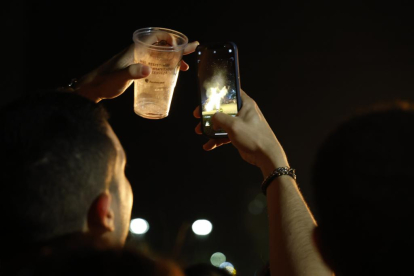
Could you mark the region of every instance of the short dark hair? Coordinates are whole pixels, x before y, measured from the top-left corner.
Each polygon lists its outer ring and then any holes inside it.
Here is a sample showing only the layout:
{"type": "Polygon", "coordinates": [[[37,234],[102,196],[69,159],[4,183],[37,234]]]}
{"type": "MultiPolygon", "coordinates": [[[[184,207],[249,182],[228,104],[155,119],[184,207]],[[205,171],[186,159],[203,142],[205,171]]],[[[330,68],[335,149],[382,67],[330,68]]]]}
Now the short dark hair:
{"type": "Polygon", "coordinates": [[[336,128],[327,138],[319,150],[314,165],[312,180],[316,217],[320,233],[320,242],[322,253],[338,275],[397,275],[400,270],[405,271],[411,262],[405,254],[410,251],[414,244],[413,232],[414,225],[411,221],[414,216],[414,202],[412,198],[414,194],[414,108],[410,102],[397,101],[388,105],[380,104],[347,120],[336,128]]]}
{"type": "Polygon", "coordinates": [[[93,247],[81,247],[83,248],[53,252],[39,258],[37,262],[23,269],[19,267],[14,267],[14,272],[19,269],[26,275],[40,276],[59,275],[125,275],[165,276],[162,272],[163,263],[155,258],[144,253],[130,248],[120,248],[100,249],[93,247]]]}
{"type": "Polygon", "coordinates": [[[3,238],[22,243],[40,242],[58,236],[82,230],[89,207],[100,192],[108,186],[108,164],[114,160],[115,148],[107,133],[108,123],[108,115],[104,107],[76,94],[56,91],[40,91],[22,97],[2,108],[0,112],[0,157],[1,161],[0,178],[2,182],[0,186],[2,218],[2,226],[0,232],[3,238]]]}

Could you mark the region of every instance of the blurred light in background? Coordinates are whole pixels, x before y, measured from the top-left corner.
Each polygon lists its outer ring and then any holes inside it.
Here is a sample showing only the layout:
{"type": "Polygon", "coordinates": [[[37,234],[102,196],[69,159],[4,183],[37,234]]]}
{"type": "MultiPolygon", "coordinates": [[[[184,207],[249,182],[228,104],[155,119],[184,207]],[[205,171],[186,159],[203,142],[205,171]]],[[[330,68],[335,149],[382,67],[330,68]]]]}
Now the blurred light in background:
{"type": "Polygon", "coordinates": [[[218,267],[225,269],[233,275],[237,274],[236,273],[236,271],[233,265],[234,264],[232,264],[229,262],[224,262],[218,267]]]}
{"type": "Polygon", "coordinates": [[[145,234],[149,229],[149,224],[145,219],[139,218],[135,218],[137,219],[132,219],[130,223],[130,231],[135,234],[145,234]]]}
{"type": "Polygon", "coordinates": [[[226,261],[226,257],[223,253],[219,252],[217,252],[213,254],[210,259],[211,264],[217,267],[221,266],[219,265],[225,262],[226,261]]]}
{"type": "Polygon", "coordinates": [[[249,212],[254,215],[256,215],[260,214],[264,211],[266,204],[266,198],[263,194],[259,194],[249,203],[248,208],[249,212]]]}
{"type": "Polygon", "coordinates": [[[201,220],[196,220],[192,225],[192,229],[195,234],[200,235],[209,235],[212,230],[212,225],[210,221],[203,219],[199,219],[201,220]]]}

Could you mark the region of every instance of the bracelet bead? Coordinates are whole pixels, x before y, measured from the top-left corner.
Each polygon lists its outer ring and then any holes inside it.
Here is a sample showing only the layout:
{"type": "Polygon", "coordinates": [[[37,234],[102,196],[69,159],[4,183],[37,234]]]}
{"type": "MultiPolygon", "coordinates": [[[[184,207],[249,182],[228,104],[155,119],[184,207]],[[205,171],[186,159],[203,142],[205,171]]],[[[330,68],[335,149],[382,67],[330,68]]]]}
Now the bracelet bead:
{"type": "Polygon", "coordinates": [[[288,175],[294,179],[295,181],[296,179],[296,173],[295,169],[288,167],[278,167],[262,182],[261,187],[263,194],[266,195],[266,192],[268,187],[273,180],[275,178],[284,175],[288,175]]]}

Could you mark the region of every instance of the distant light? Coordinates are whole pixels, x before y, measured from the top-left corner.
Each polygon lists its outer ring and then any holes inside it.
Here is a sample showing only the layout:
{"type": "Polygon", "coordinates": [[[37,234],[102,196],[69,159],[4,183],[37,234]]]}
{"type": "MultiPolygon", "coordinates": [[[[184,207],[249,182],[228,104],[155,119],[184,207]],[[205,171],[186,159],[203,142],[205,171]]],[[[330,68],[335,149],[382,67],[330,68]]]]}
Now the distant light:
{"type": "Polygon", "coordinates": [[[222,268],[230,267],[234,268],[233,264],[232,264],[229,262],[224,262],[220,264],[219,267],[222,268]]]}
{"type": "Polygon", "coordinates": [[[219,265],[225,262],[226,261],[226,257],[223,253],[219,252],[217,252],[213,254],[210,259],[211,264],[217,267],[221,266],[219,265]]]}
{"type": "Polygon", "coordinates": [[[132,220],[131,219],[130,227],[130,231],[135,234],[145,234],[149,229],[149,224],[145,219],[137,218],[132,220]]]}
{"type": "Polygon", "coordinates": [[[264,204],[260,201],[256,199],[249,203],[248,209],[251,214],[257,215],[261,213],[263,213],[262,212],[264,208],[264,204]]]}
{"type": "Polygon", "coordinates": [[[255,199],[260,201],[264,203],[266,205],[267,200],[266,196],[262,193],[258,193],[255,198],[255,199]]]}
{"type": "Polygon", "coordinates": [[[201,51],[200,52],[199,50],[198,55],[201,55],[201,51]]]}
{"type": "Polygon", "coordinates": [[[255,198],[255,199],[250,202],[248,208],[249,212],[254,215],[257,215],[263,212],[267,204],[266,197],[261,193],[259,193],[255,198]]]}
{"type": "Polygon", "coordinates": [[[234,264],[232,264],[229,262],[224,262],[218,267],[225,269],[233,275],[237,274],[236,273],[236,271],[233,265],[234,264]]]}
{"type": "Polygon", "coordinates": [[[229,49],[229,53],[233,52],[232,51],[232,49],[229,49]]]}
{"type": "Polygon", "coordinates": [[[201,220],[196,220],[192,225],[192,229],[195,234],[200,235],[209,235],[212,230],[212,225],[210,221],[203,219],[199,219],[201,220]]]}
{"type": "Polygon", "coordinates": [[[215,54],[216,52],[214,49],[213,53],[215,54]]]}

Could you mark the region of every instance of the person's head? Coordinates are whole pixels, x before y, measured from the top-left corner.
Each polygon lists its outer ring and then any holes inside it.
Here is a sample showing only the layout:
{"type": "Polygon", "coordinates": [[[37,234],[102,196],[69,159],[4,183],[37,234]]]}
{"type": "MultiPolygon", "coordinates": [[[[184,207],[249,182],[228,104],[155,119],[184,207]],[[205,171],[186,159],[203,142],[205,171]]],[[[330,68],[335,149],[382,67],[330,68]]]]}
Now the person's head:
{"type": "Polygon", "coordinates": [[[127,236],[132,206],[132,190],[124,173],[125,153],[118,139],[107,121],[108,115],[103,107],[75,94],[52,91],[43,91],[26,96],[2,108],[0,112],[0,175],[1,183],[0,187],[2,218],[1,232],[3,239],[13,244],[17,243],[24,244],[40,243],[62,236],[80,232],[89,234],[111,245],[123,245],[127,236]]]}
{"type": "Polygon", "coordinates": [[[414,109],[412,104],[401,102],[387,106],[383,106],[358,115],[339,125],[328,137],[319,149],[314,166],[312,184],[317,222],[318,226],[315,231],[316,241],[327,264],[339,275],[403,275],[396,272],[408,269],[411,261],[405,253],[411,251],[414,241],[413,233],[414,225],[411,220],[414,216],[414,202],[412,198],[414,194],[414,109]]]}

